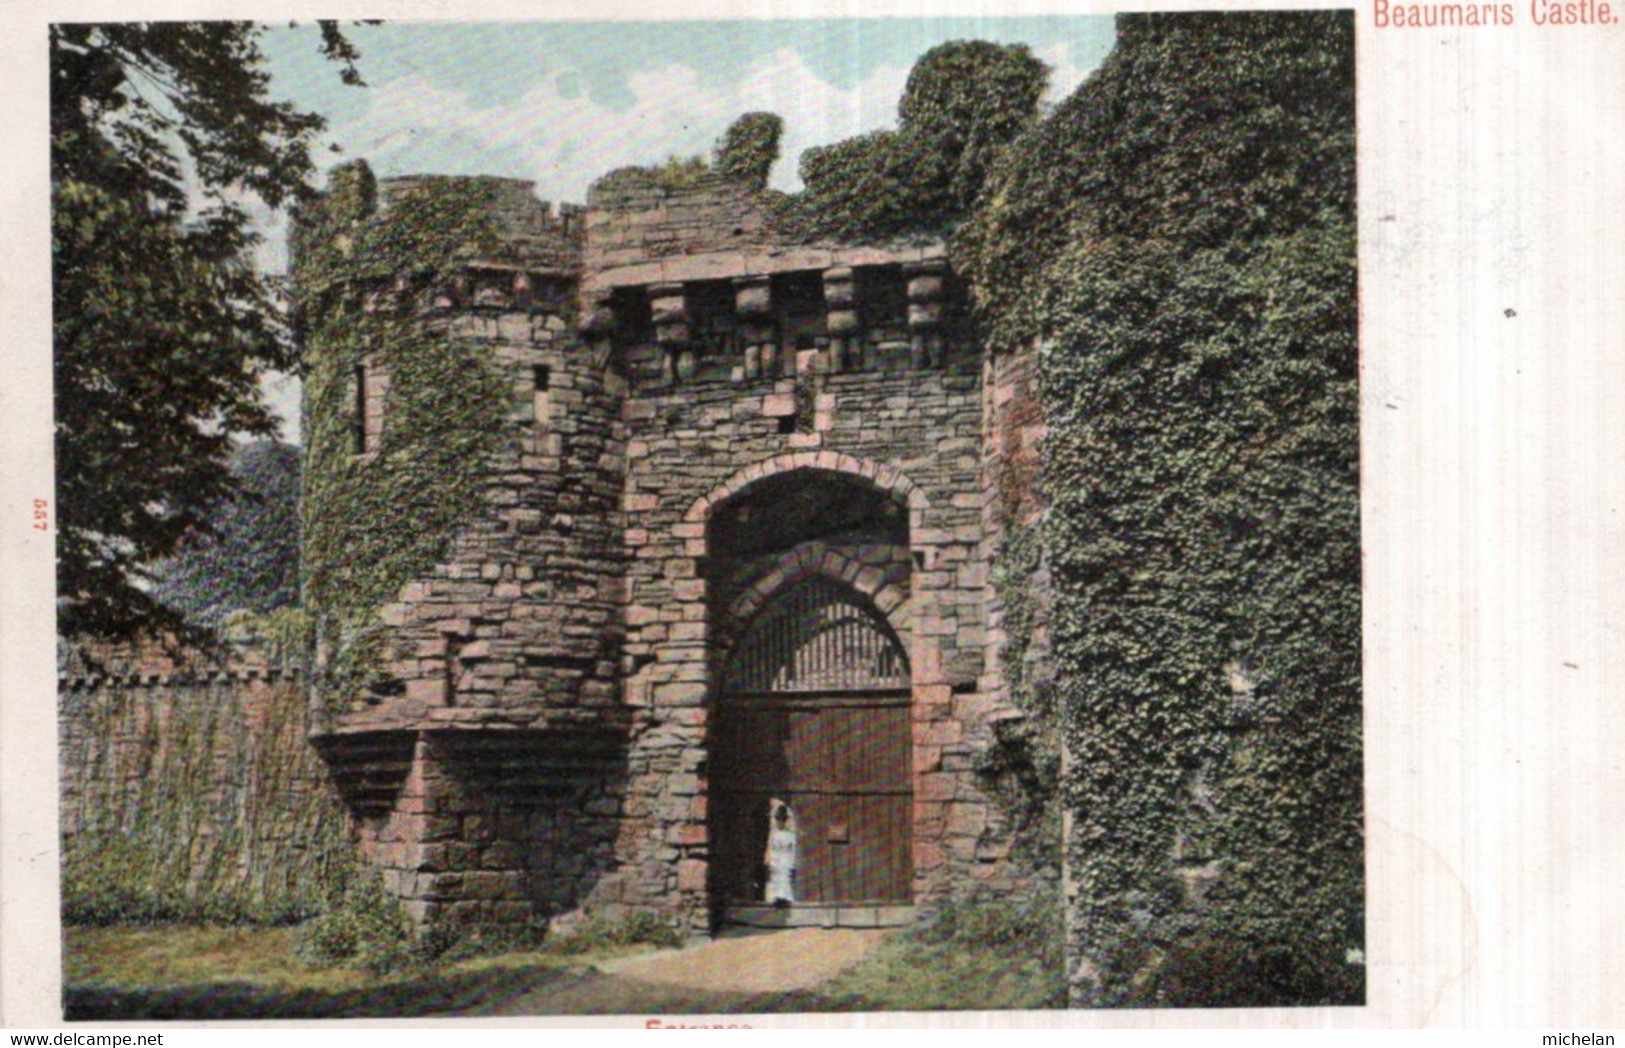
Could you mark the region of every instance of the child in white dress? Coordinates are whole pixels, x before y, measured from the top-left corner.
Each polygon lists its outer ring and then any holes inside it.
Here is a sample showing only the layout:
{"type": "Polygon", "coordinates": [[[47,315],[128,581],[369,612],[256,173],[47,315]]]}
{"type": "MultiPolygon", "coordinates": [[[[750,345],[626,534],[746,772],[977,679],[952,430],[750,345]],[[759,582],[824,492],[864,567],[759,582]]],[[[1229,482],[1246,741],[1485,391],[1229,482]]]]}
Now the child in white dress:
{"type": "Polygon", "coordinates": [[[768,879],[764,900],[775,906],[785,906],[795,901],[793,876],[797,865],[797,843],[793,817],[789,805],[775,801],[771,827],[768,837],[766,860],[768,879]]]}

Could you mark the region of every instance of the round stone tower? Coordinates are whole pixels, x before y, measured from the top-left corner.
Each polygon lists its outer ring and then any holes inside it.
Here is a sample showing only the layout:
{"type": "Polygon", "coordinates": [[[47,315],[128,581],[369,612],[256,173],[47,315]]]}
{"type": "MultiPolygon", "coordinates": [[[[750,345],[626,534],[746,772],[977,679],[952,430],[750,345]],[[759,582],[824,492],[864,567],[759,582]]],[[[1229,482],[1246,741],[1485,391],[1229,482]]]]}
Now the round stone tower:
{"type": "Polygon", "coordinates": [[[316,631],[317,745],[351,809],[360,850],[419,924],[523,924],[575,907],[611,865],[624,763],[625,719],[619,697],[624,459],[619,390],[605,355],[578,334],[581,225],[578,212],[537,201],[528,182],[490,178],[415,177],[375,180],[363,163],[335,171],[330,192],[303,215],[295,239],[293,286],[306,363],[303,586],[316,631]]]}

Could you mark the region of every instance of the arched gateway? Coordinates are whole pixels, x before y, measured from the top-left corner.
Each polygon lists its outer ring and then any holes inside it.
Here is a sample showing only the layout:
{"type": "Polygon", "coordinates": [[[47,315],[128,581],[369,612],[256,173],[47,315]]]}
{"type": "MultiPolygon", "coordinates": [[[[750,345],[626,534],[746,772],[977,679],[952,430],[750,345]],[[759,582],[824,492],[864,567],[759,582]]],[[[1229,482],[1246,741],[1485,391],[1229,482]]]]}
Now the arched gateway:
{"type": "Polygon", "coordinates": [[[785,803],[794,813],[798,863],[793,898],[795,907],[876,906],[908,903],[911,883],[910,677],[907,657],[898,637],[866,597],[839,581],[817,575],[783,590],[754,617],[725,661],[715,714],[712,757],[714,889],[726,915],[768,904],[766,858],[771,809],[785,803]]]}
{"type": "Polygon", "coordinates": [[[751,923],[877,923],[913,901],[912,677],[908,649],[912,493],[901,476],[881,479],[858,463],[810,456],[780,460],[782,468],[720,493],[707,522],[709,615],[714,643],[710,671],[712,712],[708,720],[710,895],[721,920],[751,923]],[[796,872],[788,891],[769,863],[770,830],[782,861],[786,828],[793,832],[796,872]],[[791,818],[783,824],[774,817],[786,806],[791,818]]]}

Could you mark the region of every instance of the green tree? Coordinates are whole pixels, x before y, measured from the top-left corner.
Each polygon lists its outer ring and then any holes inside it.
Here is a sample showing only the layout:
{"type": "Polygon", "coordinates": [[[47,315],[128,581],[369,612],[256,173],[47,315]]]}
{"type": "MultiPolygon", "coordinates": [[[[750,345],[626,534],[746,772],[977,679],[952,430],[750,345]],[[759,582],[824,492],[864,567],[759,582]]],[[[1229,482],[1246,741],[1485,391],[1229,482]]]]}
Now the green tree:
{"type": "MultiPolygon", "coordinates": [[[[246,263],[255,241],[247,208],[252,199],[277,209],[308,194],[314,169],[310,151],[323,119],[271,98],[259,40],[265,28],[247,23],[54,24],[49,32],[58,550],[59,630],[66,635],[126,636],[177,627],[181,619],[151,594],[152,563],[175,552],[238,489],[228,465],[234,436],[270,436],[276,424],[260,393],[265,374],[296,365],[274,284],[246,263]]],[[[322,47],[346,82],[359,85],[355,50],[334,22],[323,22],[322,47]]]]}
{"type": "Polygon", "coordinates": [[[299,545],[300,449],[270,439],[235,448],[229,465],[242,490],[239,498],[222,503],[210,521],[210,534],[200,534],[184,544],[176,556],[154,566],[159,579],[153,594],[166,606],[184,614],[190,622],[213,628],[237,611],[264,613],[299,603],[299,545]]]}

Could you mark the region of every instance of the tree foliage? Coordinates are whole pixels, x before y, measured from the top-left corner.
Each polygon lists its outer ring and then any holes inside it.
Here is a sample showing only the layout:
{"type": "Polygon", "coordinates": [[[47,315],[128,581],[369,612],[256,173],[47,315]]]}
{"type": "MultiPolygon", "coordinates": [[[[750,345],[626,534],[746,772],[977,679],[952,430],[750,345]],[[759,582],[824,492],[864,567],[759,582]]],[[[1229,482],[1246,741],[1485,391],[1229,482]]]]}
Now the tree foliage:
{"type": "Polygon", "coordinates": [[[1116,51],[1090,80],[1000,160],[979,214],[957,243],[996,348],[1040,345],[1040,381],[1051,434],[1045,450],[1046,540],[1055,588],[1052,628],[1063,734],[1071,754],[1064,798],[1072,813],[1071,868],[1082,899],[1070,929],[1079,1003],[1350,1003],[1359,1000],[1362,970],[1347,959],[1361,944],[1360,613],[1352,19],[1330,13],[1122,16],[1116,51]]]}
{"type": "MultiPolygon", "coordinates": [[[[275,209],[305,194],[314,169],[309,151],[323,120],[270,97],[257,25],[212,23],[57,24],[50,28],[54,331],[60,628],[67,635],[121,636],[179,626],[179,617],[150,593],[151,565],[209,526],[210,513],[237,490],[228,465],[233,435],[269,436],[277,426],[259,391],[266,372],[295,365],[272,283],[245,262],[255,242],[247,207],[254,198],[275,209]]],[[[358,83],[354,49],[333,23],[323,23],[323,47],[348,82],[358,83]]]]}
{"type": "Polygon", "coordinates": [[[1000,45],[984,41],[957,41],[939,45],[925,53],[912,68],[899,107],[899,134],[913,143],[917,151],[933,159],[933,169],[923,173],[958,215],[968,214],[993,163],[1007,145],[1034,122],[1050,71],[1025,45],[1000,45]]]}
{"type": "Polygon", "coordinates": [[[184,614],[189,622],[214,629],[236,611],[263,613],[298,604],[300,456],[298,448],[269,439],[238,448],[231,456],[230,468],[240,487],[240,496],[221,504],[209,522],[208,534],[196,534],[174,557],[157,565],[154,572],[160,580],[153,593],[164,605],[184,614]]]}

